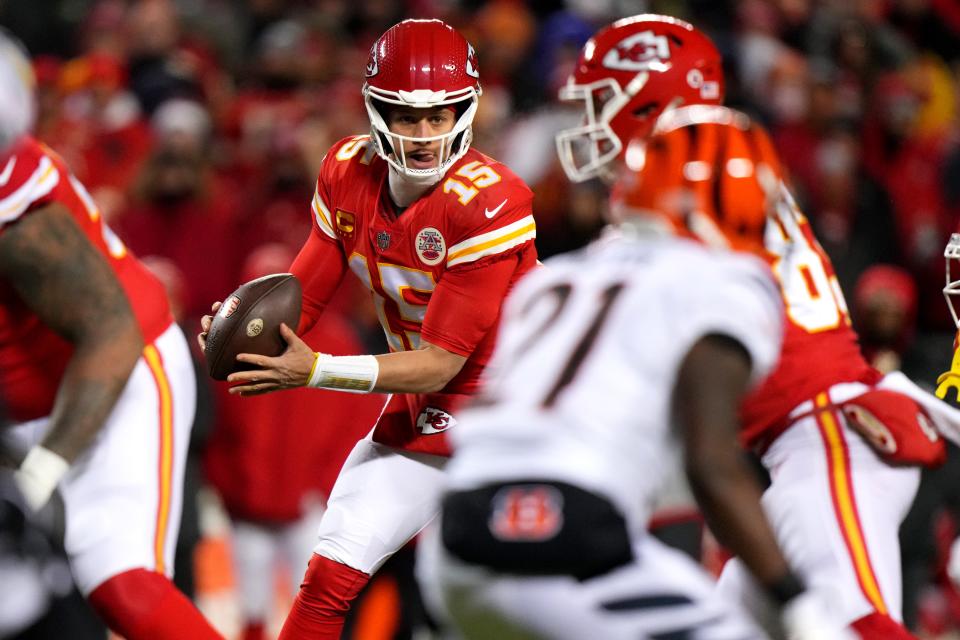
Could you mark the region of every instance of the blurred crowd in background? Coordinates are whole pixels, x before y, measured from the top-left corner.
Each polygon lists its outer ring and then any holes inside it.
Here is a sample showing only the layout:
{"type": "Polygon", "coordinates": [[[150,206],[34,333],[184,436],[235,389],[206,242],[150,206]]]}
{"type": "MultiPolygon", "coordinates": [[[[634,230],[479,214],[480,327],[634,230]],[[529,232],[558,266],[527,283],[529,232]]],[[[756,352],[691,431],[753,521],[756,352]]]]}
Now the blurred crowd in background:
{"type": "MultiPolygon", "coordinates": [[[[360,92],[368,50],[378,34],[405,17],[438,17],[457,27],[478,50],[483,94],[474,127],[476,148],[506,163],[533,188],[541,258],[582,245],[603,225],[603,185],[569,185],[554,155],[553,133],[580,118],[555,99],[581,47],[598,26],[620,17],[649,11],[684,17],[712,37],[726,59],[727,103],[753,114],[768,126],[790,172],[795,195],[833,261],[869,358],[881,370],[900,369],[928,387],[949,364],[954,327],[942,297],[944,248],[950,233],[960,229],[960,3],[956,0],[324,0],[46,0],[0,3],[0,23],[25,42],[33,57],[40,103],[36,136],[61,154],[90,191],[114,231],[163,278],[188,336],[197,333],[198,318],[242,282],[260,274],[284,270],[310,230],[309,206],[320,161],[330,145],[343,137],[370,131],[360,92]]],[[[284,523],[301,518],[322,501],[348,449],[370,426],[383,401],[316,391],[238,400],[201,378],[206,388],[197,427],[192,486],[213,485],[233,522],[284,523]]],[[[944,576],[945,551],[960,519],[960,456],[954,454],[946,467],[929,474],[904,532],[906,622],[929,638],[960,629],[960,595],[944,576]]],[[[306,341],[333,353],[378,353],[386,349],[368,297],[350,278],[320,328],[306,341]]],[[[403,570],[377,606],[390,609],[353,637],[368,638],[410,635],[420,619],[403,570]]],[[[195,545],[205,536],[196,516],[185,516],[183,584],[189,590],[195,545]]]]}

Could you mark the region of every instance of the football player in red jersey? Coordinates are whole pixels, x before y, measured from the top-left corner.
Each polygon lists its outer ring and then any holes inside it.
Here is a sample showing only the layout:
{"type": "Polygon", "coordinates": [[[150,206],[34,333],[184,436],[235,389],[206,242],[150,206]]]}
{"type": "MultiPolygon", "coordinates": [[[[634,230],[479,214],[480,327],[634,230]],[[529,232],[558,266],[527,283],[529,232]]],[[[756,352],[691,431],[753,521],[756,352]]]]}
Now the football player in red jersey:
{"type": "MultiPolygon", "coordinates": [[[[303,285],[303,314],[297,334],[324,320],[320,314],[348,270],[370,288],[391,352],[387,354],[332,357],[315,353],[289,328],[282,329],[289,348],[277,359],[245,354],[237,358],[260,368],[230,375],[235,394],[259,393],[300,386],[393,394],[369,436],[357,444],[338,477],[320,527],[319,541],[281,638],[337,638],[347,609],[372,573],[434,517],[448,449],[443,431],[455,427],[458,406],[477,389],[481,372],[492,350],[501,303],[513,283],[536,264],[531,190],[505,166],[470,147],[472,122],[481,92],[475,50],[458,32],[439,20],[405,20],[386,31],[371,47],[363,93],[372,132],[340,141],[329,150],[322,165],[312,205],[313,230],[291,268],[303,285]]],[[[338,428],[335,424],[324,425],[318,415],[318,428],[338,428]]],[[[209,316],[200,325],[204,333],[209,327],[209,316]]]]}
{"type": "Polygon", "coordinates": [[[28,509],[40,510],[58,489],[65,508],[64,545],[77,586],[110,627],[129,639],[221,638],[170,580],[181,509],[184,464],[195,407],[195,379],[186,340],[172,318],[163,287],[108,229],[95,203],[57,155],[28,134],[34,109],[29,63],[12,40],[0,34],[0,357],[0,403],[14,423],[0,431],[6,452],[24,456],[14,476],[28,509]]]}
{"type": "MultiPolygon", "coordinates": [[[[686,22],[662,16],[644,15],[618,21],[600,30],[583,48],[576,70],[560,93],[562,99],[583,101],[586,120],[581,127],[562,132],[556,139],[561,160],[571,180],[622,173],[614,189],[613,208],[672,210],[696,238],[711,244],[738,247],[735,219],[716,224],[722,215],[746,220],[758,213],[767,215],[763,247],[743,247],[769,262],[780,284],[788,319],[780,363],[774,373],[741,406],[742,442],[760,456],[773,481],[764,498],[765,509],[790,560],[810,586],[821,591],[836,613],[864,638],[911,638],[902,625],[898,528],[916,492],[920,465],[938,464],[944,458],[943,445],[933,426],[949,434],[959,415],[897,373],[882,376],[864,361],[830,262],[784,184],[775,153],[757,124],[751,124],[754,152],[763,146],[765,161],[753,163],[747,154],[726,159],[727,137],[693,136],[667,156],[641,143],[672,112],[686,104],[683,117],[695,119],[723,100],[721,57],[709,39],[686,22]],[[735,178],[754,174],[778,194],[774,210],[767,210],[764,198],[734,189],[735,178]],[[653,160],[670,165],[658,170],[662,176],[637,189],[633,175],[653,160]]],[[[757,609],[765,605],[738,560],[725,566],[720,586],[757,609]]]]}

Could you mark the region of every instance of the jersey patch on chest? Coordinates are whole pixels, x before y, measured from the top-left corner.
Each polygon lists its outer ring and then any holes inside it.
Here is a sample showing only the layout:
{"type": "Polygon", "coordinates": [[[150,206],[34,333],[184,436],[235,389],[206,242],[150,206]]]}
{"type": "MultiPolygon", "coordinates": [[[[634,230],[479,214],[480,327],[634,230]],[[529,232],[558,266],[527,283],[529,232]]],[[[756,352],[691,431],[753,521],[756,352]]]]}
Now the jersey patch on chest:
{"type": "Polygon", "coordinates": [[[418,232],[415,241],[415,246],[416,252],[420,260],[425,264],[432,266],[436,265],[442,261],[446,255],[446,246],[445,241],[442,235],[437,229],[430,227],[425,227],[418,232]]]}

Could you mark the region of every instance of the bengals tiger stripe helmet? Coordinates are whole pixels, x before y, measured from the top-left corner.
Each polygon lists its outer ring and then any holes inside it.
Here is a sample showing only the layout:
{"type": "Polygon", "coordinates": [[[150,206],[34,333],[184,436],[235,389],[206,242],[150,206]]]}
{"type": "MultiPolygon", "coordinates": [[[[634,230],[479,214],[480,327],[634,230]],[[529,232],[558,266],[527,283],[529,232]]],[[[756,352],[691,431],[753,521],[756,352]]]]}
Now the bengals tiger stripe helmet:
{"type": "Polygon", "coordinates": [[[583,47],[575,70],[559,93],[561,101],[582,103],[584,119],[581,125],[561,131],[556,137],[557,152],[565,172],[571,181],[580,182],[594,177],[610,175],[609,163],[620,157],[630,138],[648,136],[660,114],[676,106],[694,104],[721,104],[724,92],[721,55],[708,37],[685,21],[662,15],[645,14],[619,20],[598,31],[583,47]]]}
{"type": "Polygon", "coordinates": [[[366,68],[366,78],[362,91],[372,130],[371,138],[376,152],[398,172],[410,178],[428,178],[439,177],[468,150],[472,139],[472,125],[481,91],[476,53],[473,47],[461,34],[441,20],[407,19],[391,27],[376,41],[371,49],[366,68]],[[412,138],[390,132],[384,117],[391,104],[420,108],[428,108],[448,105],[455,110],[457,119],[451,132],[428,138],[412,138]],[[426,142],[440,140],[438,167],[429,169],[415,169],[408,166],[403,149],[403,140],[426,142]]]}
{"type": "Polygon", "coordinates": [[[679,235],[696,239],[709,245],[759,253],[763,251],[767,219],[774,205],[785,193],[782,168],[771,141],[765,130],[743,113],[719,106],[696,105],[675,109],[661,117],[653,134],[648,140],[634,139],[626,150],[624,166],[611,194],[611,215],[617,223],[638,215],[679,235]]]}

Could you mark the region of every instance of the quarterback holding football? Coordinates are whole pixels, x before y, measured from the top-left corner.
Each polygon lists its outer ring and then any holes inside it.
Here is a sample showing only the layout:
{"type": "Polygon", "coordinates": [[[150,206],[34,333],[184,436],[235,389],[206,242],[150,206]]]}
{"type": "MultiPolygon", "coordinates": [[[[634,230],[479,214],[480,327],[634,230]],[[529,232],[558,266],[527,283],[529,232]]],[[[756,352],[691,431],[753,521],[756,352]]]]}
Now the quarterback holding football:
{"type": "MultiPolygon", "coordinates": [[[[439,20],[405,20],[386,31],[371,47],[363,92],[372,132],[336,142],[324,159],[311,206],[312,232],[290,269],[304,287],[300,327],[281,327],[289,348],[278,358],[243,353],[236,358],[258,368],[229,375],[235,394],[261,393],[297,386],[394,394],[368,437],[358,443],[348,458],[333,489],[306,576],[281,637],[337,638],[351,601],[376,570],[434,516],[448,449],[444,432],[456,426],[458,407],[477,389],[480,374],[492,350],[502,300],[516,281],[536,264],[531,190],[507,167],[471,147],[471,127],[481,91],[477,59],[473,47],[454,29],[439,20]],[[349,270],[370,290],[390,349],[389,354],[333,357],[316,353],[296,336],[322,320],[322,311],[349,270]]],[[[200,326],[205,333],[211,324],[207,316],[200,326]]],[[[318,428],[337,428],[318,419],[318,428]]]]}

